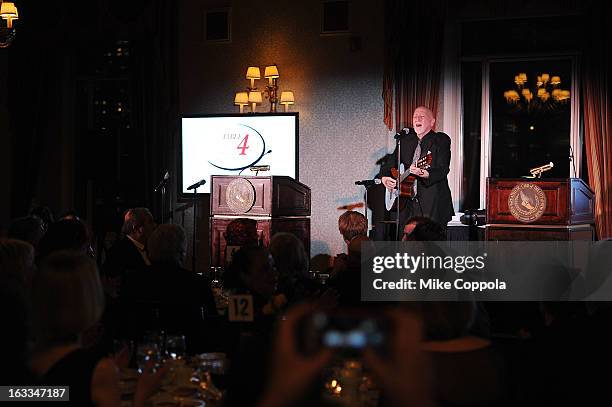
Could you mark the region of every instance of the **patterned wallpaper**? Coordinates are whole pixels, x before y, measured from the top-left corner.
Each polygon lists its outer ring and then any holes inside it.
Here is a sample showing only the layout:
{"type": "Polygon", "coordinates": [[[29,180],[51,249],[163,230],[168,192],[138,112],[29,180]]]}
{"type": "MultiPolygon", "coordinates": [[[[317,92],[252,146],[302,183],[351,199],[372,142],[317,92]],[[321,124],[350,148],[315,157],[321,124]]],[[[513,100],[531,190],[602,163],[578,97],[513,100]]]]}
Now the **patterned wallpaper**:
{"type": "MultiPolygon", "coordinates": [[[[209,7],[220,7],[218,2],[189,0],[181,3],[179,19],[183,23],[179,39],[180,97],[182,115],[237,112],[232,100],[234,93],[247,85],[244,75],[248,65],[278,64],[280,74],[279,87],[295,91],[296,103],[291,109],[300,113],[299,180],[312,188],[311,256],[321,253],[335,254],[346,250],[336,224],[341,212],[337,207],[363,200],[363,187],[354,185],[354,181],[371,177],[379,171],[375,163],[393,143],[383,123],[382,79],[383,37],[383,3],[360,0],[351,1],[351,34],[320,36],[321,1],[317,0],[297,2],[269,1],[264,8],[245,1],[232,1],[232,40],[228,43],[207,43],[203,40],[202,25],[204,10],[209,7]]],[[[209,223],[205,220],[200,223],[204,228],[209,223]]]]}

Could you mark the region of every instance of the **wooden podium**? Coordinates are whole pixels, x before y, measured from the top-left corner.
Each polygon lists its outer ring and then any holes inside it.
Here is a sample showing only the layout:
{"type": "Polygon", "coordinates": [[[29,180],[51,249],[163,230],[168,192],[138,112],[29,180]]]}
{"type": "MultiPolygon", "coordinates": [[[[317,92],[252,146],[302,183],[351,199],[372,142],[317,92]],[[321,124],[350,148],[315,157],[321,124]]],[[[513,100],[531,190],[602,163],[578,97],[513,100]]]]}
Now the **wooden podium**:
{"type": "Polygon", "coordinates": [[[559,179],[501,179],[487,178],[487,222],[485,234],[485,240],[557,241],[574,240],[594,240],[594,192],[579,178],[559,179]]]}
{"type": "Polygon", "coordinates": [[[310,233],[311,193],[310,188],[288,176],[212,176],[211,185],[211,216],[210,220],[211,266],[225,266],[226,243],[224,233],[228,224],[236,218],[249,218],[257,221],[258,234],[263,245],[268,247],[271,236],[278,232],[287,232],[295,235],[302,240],[307,253],[310,253],[310,233]]]}

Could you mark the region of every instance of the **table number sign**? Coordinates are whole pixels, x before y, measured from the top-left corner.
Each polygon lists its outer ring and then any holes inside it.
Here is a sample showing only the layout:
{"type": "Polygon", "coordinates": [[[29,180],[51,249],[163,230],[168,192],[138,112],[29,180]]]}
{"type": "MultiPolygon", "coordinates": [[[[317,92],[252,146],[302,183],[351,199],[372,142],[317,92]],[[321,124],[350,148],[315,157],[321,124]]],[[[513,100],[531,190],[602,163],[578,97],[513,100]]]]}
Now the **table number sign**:
{"type": "Polygon", "coordinates": [[[228,311],[228,315],[229,321],[238,322],[252,322],[254,319],[254,314],[253,299],[252,295],[233,295],[229,297],[228,311]]]}

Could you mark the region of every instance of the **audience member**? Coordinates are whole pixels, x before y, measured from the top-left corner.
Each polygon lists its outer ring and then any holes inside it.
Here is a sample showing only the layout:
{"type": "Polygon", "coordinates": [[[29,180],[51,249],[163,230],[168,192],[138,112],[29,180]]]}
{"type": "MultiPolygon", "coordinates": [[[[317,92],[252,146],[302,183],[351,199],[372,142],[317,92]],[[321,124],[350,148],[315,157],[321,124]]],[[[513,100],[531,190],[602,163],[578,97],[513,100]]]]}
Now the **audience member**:
{"type": "Polygon", "coordinates": [[[68,250],[77,251],[84,254],[91,254],[90,235],[89,230],[83,221],[74,219],[64,219],[52,224],[46,234],[40,241],[38,255],[39,259],[43,259],[50,254],[57,251],[68,250]]]}
{"type": "Polygon", "coordinates": [[[30,215],[28,216],[15,219],[10,223],[7,235],[8,238],[21,240],[29,243],[37,250],[40,241],[46,232],[47,228],[43,221],[38,217],[30,215]]]}
{"type": "MultiPolygon", "coordinates": [[[[394,328],[389,338],[389,355],[382,356],[367,348],[363,356],[388,405],[400,407],[409,406],[427,407],[432,406],[430,365],[426,354],[421,351],[422,331],[420,319],[411,314],[397,310],[387,312],[394,328]]],[[[332,359],[333,353],[332,349],[322,348],[313,355],[303,355],[298,348],[297,334],[299,322],[315,309],[312,305],[304,303],[292,308],[278,324],[278,330],[273,348],[271,369],[265,389],[257,405],[261,407],[271,407],[293,405],[304,405],[304,398],[310,386],[332,359]]]]}
{"type": "Polygon", "coordinates": [[[406,224],[404,227],[402,239],[403,241],[407,240],[417,225],[423,223],[428,222],[431,220],[429,218],[422,216],[415,216],[408,219],[406,224]]]}
{"type": "Polygon", "coordinates": [[[146,242],[156,226],[151,212],[146,208],[134,208],[128,210],[125,214],[122,229],[123,237],[118,240],[111,249],[108,254],[107,261],[104,267],[105,275],[112,277],[122,277],[128,272],[141,271],[151,264],[146,249],[146,242]]]}
{"type": "Polygon", "coordinates": [[[367,237],[367,221],[364,215],[355,211],[347,211],[340,216],[338,222],[339,230],[347,246],[347,253],[339,254],[334,258],[329,282],[329,286],[337,291],[339,304],[345,306],[358,306],[361,302],[361,291],[360,287],[361,279],[361,246],[363,242],[371,240],[367,237]]]}
{"type": "Polygon", "coordinates": [[[441,225],[430,219],[421,217],[410,218],[405,228],[403,240],[424,241],[446,241],[446,235],[445,230],[441,225]],[[412,229],[409,233],[405,231],[412,229]]]}
{"type": "Polygon", "coordinates": [[[145,270],[126,275],[120,297],[124,314],[128,317],[126,323],[135,326],[140,325],[141,330],[160,328],[168,332],[177,332],[192,336],[200,326],[204,316],[216,315],[216,308],[210,285],[206,279],[182,267],[186,254],[187,243],[185,233],[181,226],[172,224],[164,224],[157,227],[148,240],[149,257],[152,265],[145,270]],[[152,313],[155,307],[157,321],[145,321],[152,313]]]}
{"type": "Polygon", "coordinates": [[[224,233],[225,243],[226,243],[224,257],[225,260],[224,265],[226,267],[231,263],[234,253],[244,246],[256,246],[261,245],[257,229],[257,220],[246,218],[239,218],[233,220],[228,224],[224,233]]]}
{"type": "Polygon", "coordinates": [[[29,289],[33,275],[34,263],[34,250],[30,244],[19,240],[11,239],[0,239],[0,318],[6,333],[0,336],[0,348],[4,350],[2,360],[4,365],[0,371],[0,384],[23,385],[31,382],[31,378],[28,372],[27,364],[29,348],[30,318],[28,299],[29,289]]]}
{"type": "Polygon", "coordinates": [[[347,245],[348,246],[353,239],[359,236],[367,236],[367,232],[368,226],[367,221],[364,215],[355,211],[346,211],[338,218],[338,225],[339,231],[347,245]]]}
{"type": "Polygon", "coordinates": [[[224,287],[238,294],[251,294],[253,298],[255,316],[273,315],[286,304],[286,299],[279,296],[275,297],[278,286],[278,273],[274,264],[272,257],[267,249],[257,246],[244,246],[235,253],[232,262],[228,268],[224,275],[224,287]]]}
{"type": "MultiPolygon", "coordinates": [[[[96,324],[102,314],[104,306],[104,296],[95,263],[84,255],[74,252],[59,252],[48,255],[34,281],[32,292],[35,348],[31,361],[32,372],[39,377],[38,383],[42,385],[58,385],[70,387],[70,405],[79,406],[120,406],[118,369],[113,360],[81,345],[81,337],[86,330],[96,324]]],[[[134,405],[140,406],[159,385],[165,369],[161,369],[152,380],[149,373],[145,373],[139,381],[134,398],[134,405]]]]}
{"type": "Polygon", "coordinates": [[[23,241],[15,239],[0,239],[0,274],[3,279],[9,279],[14,280],[25,287],[30,287],[34,273],[34,249],[32,245],[23,241]]]}
{"type": "Polygon", "coordinates": [[[289,302],[299,301],[307,297],[314,289],[308,275],[308,267],[309,263],[307,255],[301,240],[291,233],[280,232],[275,234],[271,239],[269,249],[277,269],[279,276],[279,292],[285,294],[289,302]]]}
{"type": "Polygon", "coordinates": [[[43,224],[43,227],[46,232],[49,226],[55,222],[55,218],[50,208],[46,206],[38,206],[33,208],[29,212],[29,216],[35,216],[42,220],[43,224]]]}

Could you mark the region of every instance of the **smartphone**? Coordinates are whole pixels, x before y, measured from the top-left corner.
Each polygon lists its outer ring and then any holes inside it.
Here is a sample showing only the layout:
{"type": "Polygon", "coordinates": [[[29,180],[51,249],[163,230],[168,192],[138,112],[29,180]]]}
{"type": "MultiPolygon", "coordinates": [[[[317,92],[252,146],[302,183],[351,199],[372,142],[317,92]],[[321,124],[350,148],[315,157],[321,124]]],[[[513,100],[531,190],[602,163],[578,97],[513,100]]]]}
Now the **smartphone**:
{"type": "Polygon", "coordinates": [[[324,347],[333,348],[348,354],[357,354],[366,348],[372,348],[381,352],[385,347],[390,331],[389,323],[385,318],[360,311],[343,311],[331,313],[318,312],[313,314],[303,322],[299,336],[301,340],[300,348],[307,354],[315,353],[324,347]]]}

